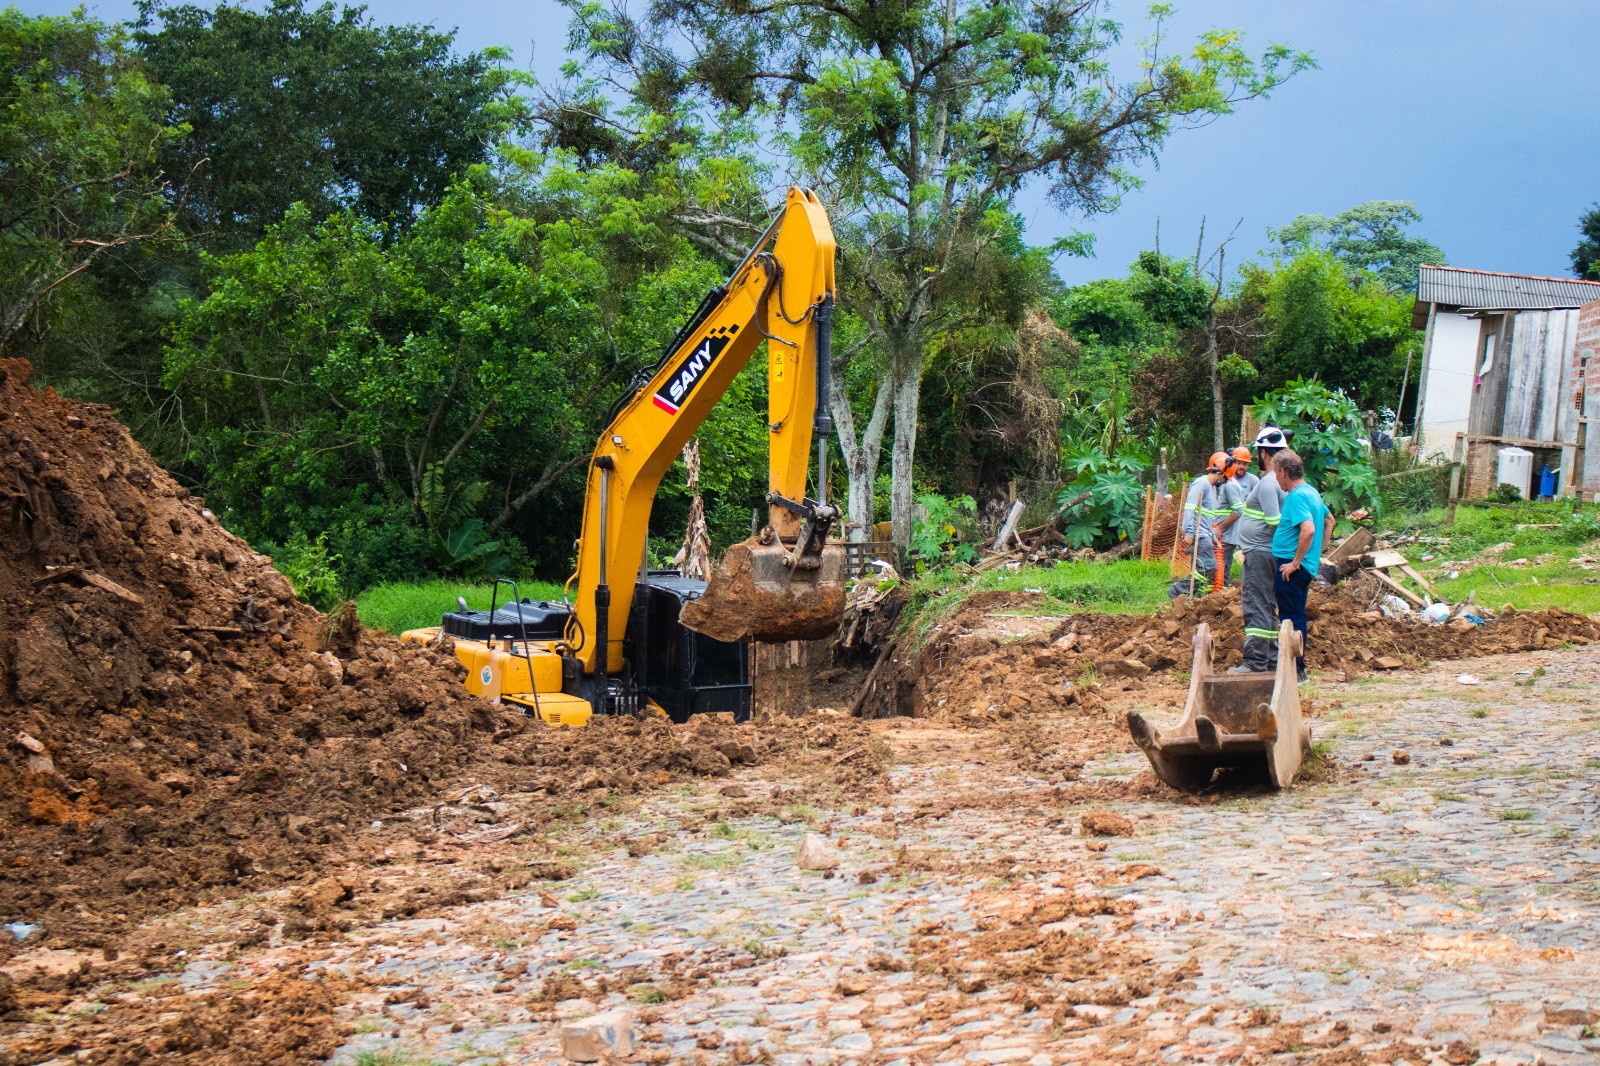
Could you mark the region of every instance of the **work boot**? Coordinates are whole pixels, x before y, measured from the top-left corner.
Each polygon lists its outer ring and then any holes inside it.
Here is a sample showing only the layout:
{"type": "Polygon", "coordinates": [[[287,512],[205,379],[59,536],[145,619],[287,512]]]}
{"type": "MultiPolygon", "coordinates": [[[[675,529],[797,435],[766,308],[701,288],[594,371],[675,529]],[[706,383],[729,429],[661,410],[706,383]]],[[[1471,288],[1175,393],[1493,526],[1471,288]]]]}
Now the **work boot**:
{"type": "Polygon", "coordinates": [[[1250,673],[1265,672],[1245,664],[1241,664],[1228,668],[1226,672],[1235,674],[1250,673]]]}

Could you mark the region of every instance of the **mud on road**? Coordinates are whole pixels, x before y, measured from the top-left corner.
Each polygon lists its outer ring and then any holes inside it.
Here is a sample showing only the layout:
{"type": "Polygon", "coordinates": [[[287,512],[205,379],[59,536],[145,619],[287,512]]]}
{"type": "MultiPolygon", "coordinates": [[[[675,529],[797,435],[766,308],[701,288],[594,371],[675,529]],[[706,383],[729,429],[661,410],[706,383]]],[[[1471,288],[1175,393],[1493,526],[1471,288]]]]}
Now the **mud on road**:
{"type": "Polygon", "coordinates": [[[51,964],[90,970],[72,999],[4,1037],[17,1062],[90,1050],[105,1057],[123,1040],[201,1061],[252,1061],[218,1036],[210,1060],[188,1050],[228,989],[252,990],[232,1017],[259,1028],[283,1029],[340,1064],[384,1054],[398,1061],[555,1063],[560,1020],[619,1005],[635,1011],[641,1043],[633,1061],[810,1062],[1587,1062],[1600,1053],[1600,894],[1600,807],[1591,766],[1600,762],[1600,665],[1582,651],[1550,651],[1318,687],[1316,731],[1331,746],[1332,770],[1288,793],[1224,792],[1180,801],[1153,781],[1129,742],[1108,747],[1099,722],[1124,710],[1120,701],[980,724],[933,720],[874,722],[874,745],[843,735],[801,775],[775,765],[741,768],[726,779],[595,802],[568,822],[500,841],[390,842],[387,861],[340,870],[352,894],[328,903],[351,927],[242,945],[233,933],[258,912],[289,909],[292,891],[179,912],[150,926],[189,951],[139,986],[97,980],[102,961],[71,955],[51,964]],[[517,862],[536,876],[524,888],[386,918],[360,909],[362,896],[380,882],[391,900],[463,866],[487,878],[517,862]],[[806,832],[825,834],[841,860],[833,872],[799,871],[794,858],[806,832]],[[1463,668],[1485,679],[1478,687],[1455,683],[1463,668]]]}

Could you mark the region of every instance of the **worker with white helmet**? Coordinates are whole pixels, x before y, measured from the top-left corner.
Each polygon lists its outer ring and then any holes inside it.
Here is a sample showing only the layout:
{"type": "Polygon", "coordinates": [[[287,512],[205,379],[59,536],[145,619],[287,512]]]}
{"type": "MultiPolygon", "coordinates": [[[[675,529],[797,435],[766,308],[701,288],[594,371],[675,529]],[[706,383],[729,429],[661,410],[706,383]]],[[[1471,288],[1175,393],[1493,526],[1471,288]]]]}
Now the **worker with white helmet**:
{"type": "Polygon", "coordinates": [[[1254,444],[1261,475],[1249,493],[1219,528],[1225,531],[1236,527],[1239,542],[1244,554],[1241,600],[1245,638],[1243,663],[1231,668],[1231,672],[1270,672],[1276,669],[1279,617],[1274,589],[1275,567],[1271,543],[1279,521],[1283,491],[1272,473],[1273,457],[1288,448],[1289,434],[1275,426],[1266,426],[1257,434],[1254,444]]]}

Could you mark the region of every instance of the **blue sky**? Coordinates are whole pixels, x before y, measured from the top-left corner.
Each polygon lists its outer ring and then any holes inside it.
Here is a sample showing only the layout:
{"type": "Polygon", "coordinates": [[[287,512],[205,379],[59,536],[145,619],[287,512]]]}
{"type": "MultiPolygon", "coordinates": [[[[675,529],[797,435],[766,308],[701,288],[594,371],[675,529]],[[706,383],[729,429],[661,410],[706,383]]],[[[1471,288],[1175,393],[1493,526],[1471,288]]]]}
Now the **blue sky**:
{"type": "MultiPolygon", "coordinates": [[[[1267,246],[1267,230],[1305,212],[1331,214],[1370,199],[1410,200],[1425,218],[1414,231],[1442,246],[1452,265],[1566,277],[1579,214],[1600,197],[1600,102],[1594,90],[1594,42],[1600,39],[1600,3],[1590,0],[1316,0],[1192,0],[1179,6],[1169,34],[1170,48],[1208,28],[1240,28],[1254,47],[1279,41],[1312,51],[1321,66],[1283,86],[1270,101],[1250,103],[1207,128],[1175,134],[1157,166],[1143,168],[1144,188],[1127,196],[1117,214],[1087,219],[1064,216],[1033,189],[1021,201],[1033,242],[1042,243],[1077,228],[1097,234],[1097,257],[1057,263],[1068,283],[1122,272],[1137,252],[1151,245],[1159,217],[1164,251],[1192,251],[1201,217],[1217,237],[1243,219],[1229,256],[1231,265],[1267,246]]],[[[552,0],[481,0],[453,5],[430,0],[369,0],[368,9],[376,20],[457,27],[462,48],[506,44],[543,79],[554,79],[564,56],[565,10],[552,0]]],[[[1111,10],[1138,38],[1144,4],[1118,2],[1111,10]]],[[[109,0],[87,6],[106,20],[132,18],[132,2],[109,0]]],[[[61,13],[78,5],[60,0],[24,0],[19,6],[32,13],[61,13]]]]}

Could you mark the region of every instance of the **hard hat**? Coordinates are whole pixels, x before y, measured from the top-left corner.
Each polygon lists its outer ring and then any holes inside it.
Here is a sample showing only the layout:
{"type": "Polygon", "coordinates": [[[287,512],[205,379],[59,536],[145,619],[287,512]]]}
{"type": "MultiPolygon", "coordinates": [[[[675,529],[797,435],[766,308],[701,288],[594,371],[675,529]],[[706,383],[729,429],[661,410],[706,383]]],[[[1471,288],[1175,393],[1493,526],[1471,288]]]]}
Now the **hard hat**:
{"type": "Polygon", "coordinates": [[[1242,466],[1248,466],[1252,458],[1250,449],[1240,446],[1232,450],[1232,455],[1237,465],[1242,466]]]}
{"type": "Polygon", "coordinates": [[[1233,460],[1227,452],[1220,451],[1213,454],[1210,458],[1206,474],[1226,472],[1233,460]]]}
{"type": "Polygon", "coordinates": [[[1287,448],[1291,434],[1277,427],[1269,425],[1259,431],[1254,441],[1254,447],[1259,448],[1280,449],[1287,448]]]}

